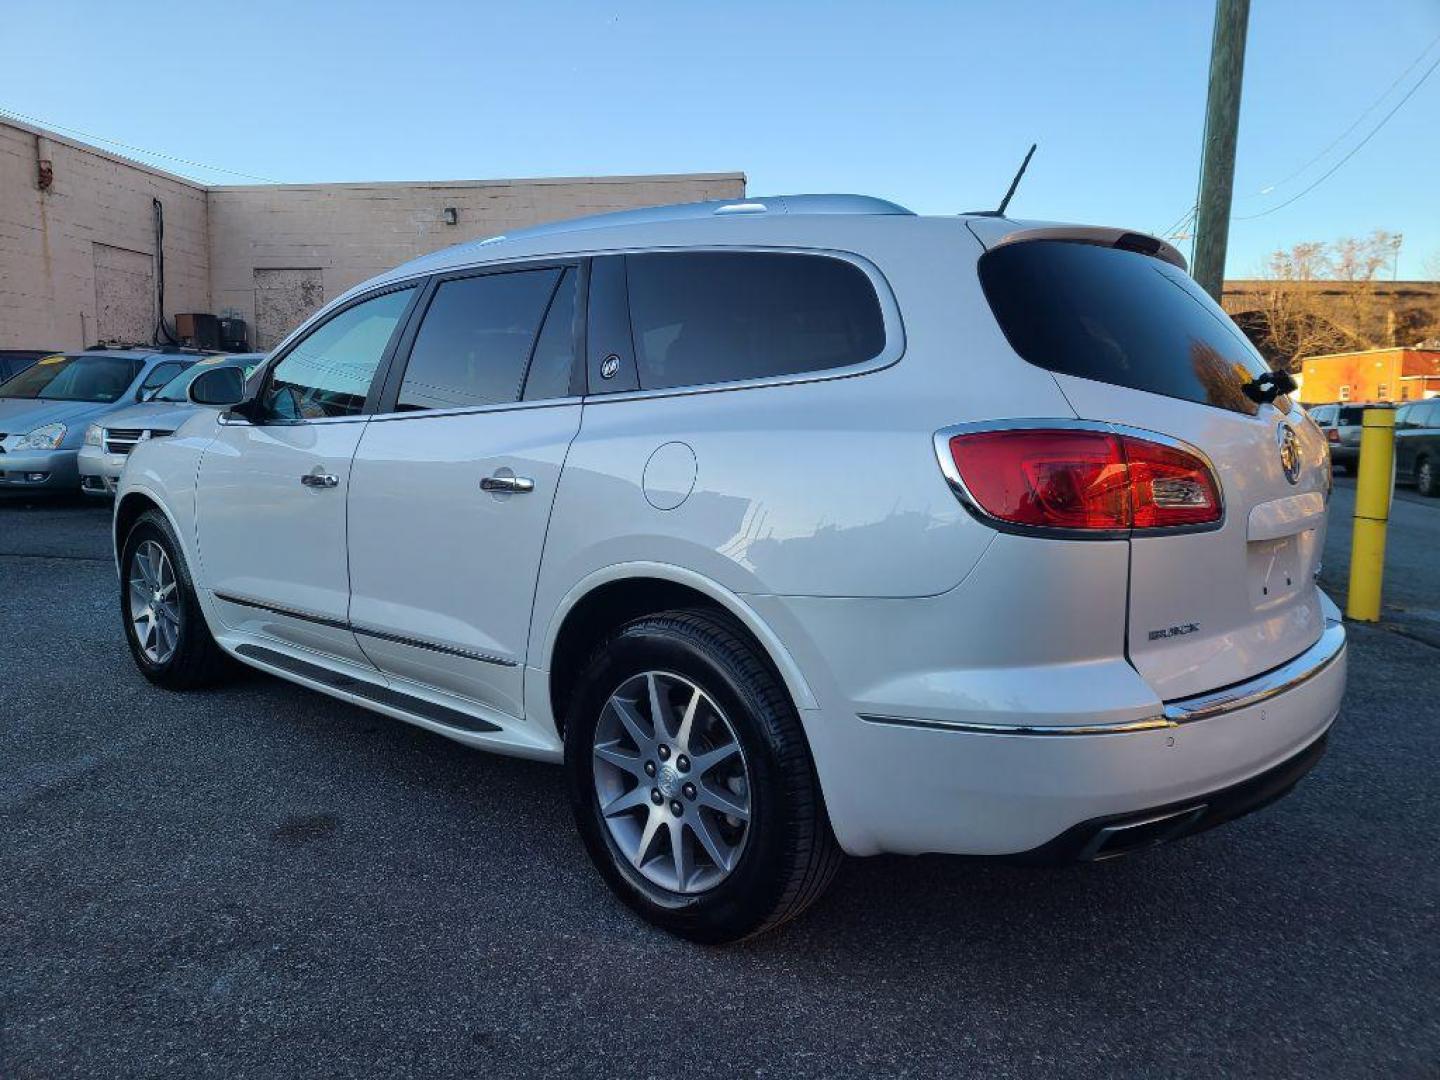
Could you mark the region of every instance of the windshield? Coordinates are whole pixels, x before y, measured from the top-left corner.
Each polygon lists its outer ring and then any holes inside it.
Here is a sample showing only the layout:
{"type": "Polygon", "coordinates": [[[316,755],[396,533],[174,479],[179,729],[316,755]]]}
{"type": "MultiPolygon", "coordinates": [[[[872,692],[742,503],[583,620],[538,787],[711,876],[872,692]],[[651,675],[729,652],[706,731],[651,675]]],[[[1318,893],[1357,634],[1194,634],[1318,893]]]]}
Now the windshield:
{"type": "Polygon", "coordinates": [[[194,379],[208,371],[221,367],[233,366],[241,369],[247,379],[259,364],[259,359],[238,363],[228,360],[216,360],[214,361],[202,361],[179,373],[162,387],[150,400],[154,401],[175,402],[188,402],[187,392],[190,384],[194,379]]]}
{"type": "Polygon", "coordinates": [[[1010,344],[1024,359],[1047,370],[1254,415],[1259,409],[1241,388],[1268,368],[1264,361],[1225,313],[1180,269],[1143,254],[1075,242],[1043,240],[1014,243],[996,248],[982,256],[978,267],[985,294],[1010,344]]]}
{"type": "Polygon", "coordinates": [[[144,364],[141,360],[121,357],[93,356],[58,356],[44,359],[0,386],[0,397],[107,403],[115,402],[124,394],[144,364]]]}

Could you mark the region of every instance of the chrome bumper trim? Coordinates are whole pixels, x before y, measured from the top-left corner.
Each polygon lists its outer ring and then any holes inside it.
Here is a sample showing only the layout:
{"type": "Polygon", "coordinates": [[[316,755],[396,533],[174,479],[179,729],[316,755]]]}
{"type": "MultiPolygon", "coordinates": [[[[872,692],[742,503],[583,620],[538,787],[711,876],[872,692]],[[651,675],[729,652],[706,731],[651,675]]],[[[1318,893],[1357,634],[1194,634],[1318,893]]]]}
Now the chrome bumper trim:
{"type": "Polygon", "coordinates": [[[1346,634],[1343,623],[1328,619],[1326,628],[1317,642],[1294,659],[1257,677],[1225,688],[1171,701],[1165,703],[1165,718],[1175,724],[1186,724],[1254,706],[1291,690],[1320,674],[1345,652],[1346,634]]]}
{"type": "Polygon", "coordinates": [[[957,722],[876,714],[859,714],[859,719],[867,723],[942,731],[1005,736],[1090,736],[1128,734],[1176,727],[1254,706],[1291,690],[1320,674],[1345,652],[1346,636],[1343,623],[1327,619],[1326,628],[1316,643],[1294,659],[1257,677],[1225,688],[1164,703],[1163,714],[1138,720],[1106,724],[1050,725],[1012,725],[957,722]]]}
{"type": "Polygon", "coordinates": [[[1074,725],[1009,725],[943,721],[872,714],[858,714],[862,721],[875,724],[977,734],[1025,736],[1085,736],[1125,734],[1175,727],[1176,723],[1163,716],[1148,717],[1139,720],[1106,724],[1074,725]]]}

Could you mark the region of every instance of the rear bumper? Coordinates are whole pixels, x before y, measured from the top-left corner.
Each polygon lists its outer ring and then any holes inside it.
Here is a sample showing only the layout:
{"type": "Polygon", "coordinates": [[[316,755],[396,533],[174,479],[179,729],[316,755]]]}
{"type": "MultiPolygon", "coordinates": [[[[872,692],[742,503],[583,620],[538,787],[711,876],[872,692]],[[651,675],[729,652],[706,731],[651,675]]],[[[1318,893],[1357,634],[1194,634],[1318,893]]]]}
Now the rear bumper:
{"type": "Polygon", "coordinates": [[[1079,823],[1042,846],[1012,857],[1018,862],[1055,863],[1098,860],[1119,856],[1199,833],[1268,806],[1289,793],[1323,756],[1328,744],[1328,731],[1294,756],[1248,780],[1201,796],[1137,812],[1109,815],[1079,823]]]}
{"type": "Polygon", "coordinates": [[[1101,857],[1205,829],[1251,810],[1284,793],[1317,760],[1344,693],[1346,666],[1344,627],[1335,621],[1312,649],[1271,672],[1223,690],[1164,704],[1164,709],[1140,721],[992,729],[896,716],[823,717],[807,723],[832,821],[843,848],[854,854],[930,852],[1051,859],[1101,857]]]}
{"type": "Polygon", "coordinates": [[[1358,462],[1359,454],[1359,447],[1343,444],[1330,443],[1330,449],[1332,464],[1349,466],[1358,462]]]}

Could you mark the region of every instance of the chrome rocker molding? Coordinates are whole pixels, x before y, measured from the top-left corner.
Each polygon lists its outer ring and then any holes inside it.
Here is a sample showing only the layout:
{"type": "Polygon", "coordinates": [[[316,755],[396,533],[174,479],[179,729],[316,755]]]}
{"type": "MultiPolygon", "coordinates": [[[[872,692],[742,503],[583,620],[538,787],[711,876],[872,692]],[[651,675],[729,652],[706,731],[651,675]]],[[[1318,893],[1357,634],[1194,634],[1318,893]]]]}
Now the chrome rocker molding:
{"type": "Polygon", "coordinates": [[[358,635],[504,667],[516,667],[518,662],[510,659],[466,650],[425,640],[398,635],[346,621],[252,600],[225,593],[215,592],[214,597],[223,602],[265,611],[337,629],[347,630],[358,635]]]}
{"type": "Polygon", "coordinates": [[[1317,642],[1294,659],[1255,678],[1221,689],[1164,703],[1163,714],[1138,720],[1109,724],[1077,725],[1011,725],[956,722],[872,714],[858,714],[861,720],[869,723],[965,733],[1007,736],[1089,736],[1125,734],[1176,727],[1252,707],[1292,690],[1323,672],[1343,654],[1346,646],[1346,634],[1342,623],[1328,619],[1326,628],[1317,642]]]}

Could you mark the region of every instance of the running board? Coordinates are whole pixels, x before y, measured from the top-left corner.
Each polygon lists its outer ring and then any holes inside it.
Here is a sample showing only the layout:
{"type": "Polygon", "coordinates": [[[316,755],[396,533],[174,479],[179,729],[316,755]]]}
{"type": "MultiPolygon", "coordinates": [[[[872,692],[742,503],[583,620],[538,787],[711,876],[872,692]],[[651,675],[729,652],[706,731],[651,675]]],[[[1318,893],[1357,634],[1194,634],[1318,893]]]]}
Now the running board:
{"type": "Polygon", "coordinates": [[[389,708],[396,709],[424,719],[456,729],[480,734],[501,731],[501,726],[457,710],[335,671],[272,649],[246,643],[235,649],[238,654],[389,708]]]}

